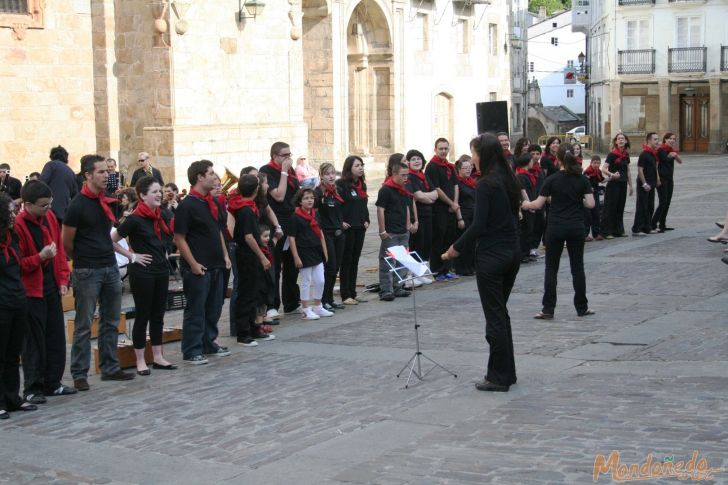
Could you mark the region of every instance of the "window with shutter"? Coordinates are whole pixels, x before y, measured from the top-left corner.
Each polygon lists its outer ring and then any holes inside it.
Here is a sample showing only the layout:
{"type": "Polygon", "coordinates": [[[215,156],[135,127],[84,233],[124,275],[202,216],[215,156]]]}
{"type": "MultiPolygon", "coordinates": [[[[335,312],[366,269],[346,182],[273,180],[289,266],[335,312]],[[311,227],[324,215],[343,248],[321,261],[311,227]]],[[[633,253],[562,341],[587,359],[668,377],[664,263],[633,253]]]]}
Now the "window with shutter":
{"type": "Polygon", "coordinates": [[[676,47],[699,47],[703,45],[702,34],[702,17],[692,16],[690,17],[678,17],[676,20],[676,47]]]}
{"type": "Polygon", "coordinates": [[[28,14],[28,4],[27,0],[0,0],[0,13],[23,14],[28,14]]]}

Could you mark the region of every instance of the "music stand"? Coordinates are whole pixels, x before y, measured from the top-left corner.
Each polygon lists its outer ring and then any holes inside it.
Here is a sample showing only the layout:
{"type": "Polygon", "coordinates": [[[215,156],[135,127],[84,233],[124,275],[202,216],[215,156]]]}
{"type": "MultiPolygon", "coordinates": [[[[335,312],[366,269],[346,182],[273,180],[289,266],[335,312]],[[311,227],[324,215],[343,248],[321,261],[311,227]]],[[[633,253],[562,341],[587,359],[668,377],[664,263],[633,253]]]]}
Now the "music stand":
{"type": "MultiPolygon", "coordinates": [[[[417,276],[406,277],[409,270],[392,256],[387,256],[383,259],[390,268],[389,272],[396,275],[398,284],[403,285],[410,280],[412,284],[413,318],[414,322],[415,344],[415,352],[396,376],[398,379],[409,366],[410,369],[405,386],[406,390],[413,375],[421,381],[433,370],[438,367],[448,373],[457,379],[457,374],[449,370],[423,353],[420,348],[419,331],[420,326],[417,319],[416,290],[416,286],[414,280],[417,276]],[[424,358],[433,364],[431,368],[423,373],[421,359],[424,358]]],[[[413,251],[408,254],[419,263],[427,265],[421,258],[417,252],[413,251]]],[[[428,266],[426,266],[426,272],[419,276],[434,276],[428,266]]]]}

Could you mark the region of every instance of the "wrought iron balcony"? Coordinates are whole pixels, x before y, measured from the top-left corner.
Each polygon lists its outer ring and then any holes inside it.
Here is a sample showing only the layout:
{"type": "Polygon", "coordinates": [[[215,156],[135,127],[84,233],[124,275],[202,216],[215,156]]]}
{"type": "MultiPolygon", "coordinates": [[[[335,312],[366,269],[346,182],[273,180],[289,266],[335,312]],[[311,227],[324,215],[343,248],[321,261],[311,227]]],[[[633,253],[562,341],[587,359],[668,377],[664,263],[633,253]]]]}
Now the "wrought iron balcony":
{"type": "Polygon", "coordinates": [[[650,4],[654,5],[655,4],[655,0],[619,0],[619,2],[618,2],[620,6],[626,6],[639,5],[650,4]]]}
{"type": "Polygon", "coordinates": [[[683,48],[669,48],[668,68],[668,72],[705,72],[707,65],[706,47],[685,47],[683,48]]]}
{"type": "Polygon", "coordinates": [[[721,46],[721,68],[720,66],[721,71],[728,71],[728,46],[721,46]]]}
{"type": "Polygon", "coordinates": [[[649,74],[655,72],[655,49],[641,49],[639,50],[618,50],[618,74],[649,74]]]}
{"type": "Polygon", "coordinates": [[[26,0],[0,0],[0,13],[23,14],[28,14],[28,6],[26,0]]]}

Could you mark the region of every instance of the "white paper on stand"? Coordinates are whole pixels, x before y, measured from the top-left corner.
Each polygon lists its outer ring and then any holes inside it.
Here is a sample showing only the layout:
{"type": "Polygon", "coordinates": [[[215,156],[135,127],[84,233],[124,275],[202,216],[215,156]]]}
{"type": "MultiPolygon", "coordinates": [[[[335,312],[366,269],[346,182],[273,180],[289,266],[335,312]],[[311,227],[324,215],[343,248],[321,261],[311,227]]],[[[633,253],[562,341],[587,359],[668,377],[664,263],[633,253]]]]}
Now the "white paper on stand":
{"type": "Polygon", "coordinates": [[[388,254],[403,266],[413,273],[414,277],[419,277],[427,273],[428,269],[427,265],[416,260],[412,257],[404,246],[401,245],[388,248],[388,254]]]}

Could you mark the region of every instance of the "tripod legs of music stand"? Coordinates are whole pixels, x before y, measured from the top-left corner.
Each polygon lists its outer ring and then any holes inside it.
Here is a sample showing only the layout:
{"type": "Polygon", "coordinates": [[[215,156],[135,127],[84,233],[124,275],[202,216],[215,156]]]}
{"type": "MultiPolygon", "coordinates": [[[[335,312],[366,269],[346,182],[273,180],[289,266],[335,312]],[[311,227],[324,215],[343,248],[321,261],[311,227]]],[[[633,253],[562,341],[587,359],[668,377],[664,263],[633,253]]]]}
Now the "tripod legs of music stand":
{"type": "Polygon", "coordinates": [[[422,380],[433,370],[438,367],[456,378],[459,376],[427,356],[418,350],[413,355],[399,372],[396,377],[399,378],[408,366],[410,369],[407,380],[404,388],[407,389],[409,385],[412,375],[416,376],[418,380],[422,380]],[[421,358],[427,359],[427,360],[434,365],[427,371],[423,375],[421,367],[421,358]]]}

